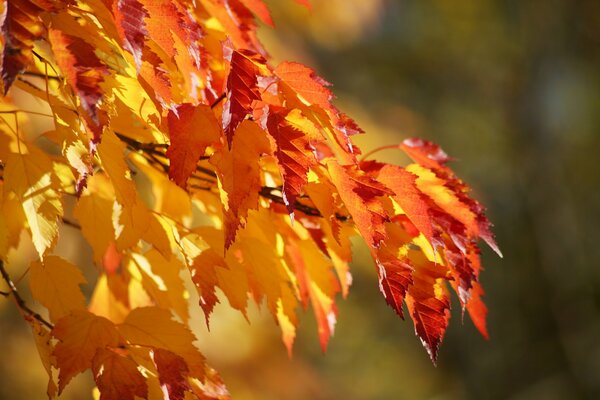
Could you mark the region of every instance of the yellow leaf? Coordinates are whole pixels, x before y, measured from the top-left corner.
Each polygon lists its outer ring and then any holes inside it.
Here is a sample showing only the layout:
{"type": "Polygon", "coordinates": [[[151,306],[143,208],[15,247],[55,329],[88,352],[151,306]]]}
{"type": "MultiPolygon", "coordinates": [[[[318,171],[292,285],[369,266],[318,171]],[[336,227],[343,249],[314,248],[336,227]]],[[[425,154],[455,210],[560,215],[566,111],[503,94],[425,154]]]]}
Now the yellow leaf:
{"type": "Polygon", "coordinates": [[[10,154],[7,158],[4,174],[5,190],[14,192],[21,201],[31,233],[34,246],[42,259],[45,254],[56,242],[58,231],[58,219],[62,217],[63,208],[52,173],[52,162],[42,151],[32,146],[28,154],[10,154]]]}
{"type": "Polygon", "coordinates": [[[115,234],[112,220],[113,204],[114,202],[106,198],[100,193],[86,189],[83,196],[80,197],[74,209],[73,214],[80,224],[82,233],[85,238],[92,248],[94,255],[94,260],[98,266],[102,266],[102,260],[110,243],[115,241],[115,234]]]}
{"type": "Polygon", "coordinates": [[[85,309],[85,299],[79,287],[80,284],[86,283],[85,279],[78,268],[60,257],[54,256],[48,256],[42,261],[36,261],[31,264],[29,275],[29,283],[33,297],[48,309],[51,321],[57,321],[71,311],[78,309],[85,309]]]}
{"type": "Polygon", "coordinates": [[[120,323],[124,321],[127,316],[129,311],[128,308],[119,301],[117,299],[111,291],[108,285],[108,280],[106,274],[101,274],[98,279],[91,299],[90,301],[89,311],[95,314],[106,318],[116,323],[120,323]]]}
{"type": "Polygon", "coordinates": [[[101,143],[97,147],[98,155],[102,163],[104,169],[112,181],[118,202],[125,206],[132,206],[137,200],[137,196],[135,184],[130,177],[130,171],[125,161],[124,155],[125,149],[125,144],[119,140],[113,132],[106,130],[103,134],[101,143]]]}
{"type": "Polygon", "coordinates": [[[182,320],[187,321],[189,317],[187,294],[183,281],[180,277],[180,273],[184,266],[180,260],[172,256],[170,260],[165,259],[157,250],[152,249],[143,255],[133,254],[133,260],[143,274],[142,281],[143,286],[160,306],[167,309],[172,308],[182,320]]]}
{"type": "Polygon", "coordinates": [[[52,367],[55,363],[55,359],[52,353],[54,348],[50,331],[41,325],[39,321],[35,319],[29,319],[28,321],[31,326],[38,351],[42,363],[49,377],[47,388],[47,394],[50,399],[56,397],[57,387],[52,374],[52,367]]]}

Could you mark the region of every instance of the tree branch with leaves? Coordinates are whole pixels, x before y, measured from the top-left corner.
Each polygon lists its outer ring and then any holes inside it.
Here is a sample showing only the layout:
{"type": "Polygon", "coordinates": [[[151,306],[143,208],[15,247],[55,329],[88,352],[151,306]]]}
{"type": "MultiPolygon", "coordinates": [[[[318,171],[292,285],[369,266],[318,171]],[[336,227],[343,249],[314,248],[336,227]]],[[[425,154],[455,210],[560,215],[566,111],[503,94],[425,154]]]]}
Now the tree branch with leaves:
{"type": "Polygon", "coordinates": [[[337,318],[336,298],[346,296],[350,286],[351,236],[360,235],[369,247],[384,300],[402,317],[405,304],[418,335],[434,363],[450,317],[450,288],[479,330],[487,338],[485,306],[481,300],[479,238],[500,254],[481,205],[469,196],[469,188],[447,166],[449,158],[437,145],[421,139],[408,139],[393,149],[406,153],[414,162],[404,167],[378,162],[355,146],[351,137],[364,132],[333,104],[329,84],[304,65],[287,61],[273,67],[257,38],[255,15],[268,25],[272,22],[263,1],[111,0],[53,1],[5,0],[1,2],[2,54],[0,67],[4,97],[0,101],[0,271],[9,290],[0,294],[12,298],[36,334],[36,343],[49,376],[48,395],[53,399],[78,374],[91,368],[102,399],[148,398],[149,393],[168,393],[169,399],[230,397],[222,381],[193,344],[196,339],[188,327],[190,312],[180,272],[184,270],[196,287],[207,324],[215,304],[222,300],[245,315],[249,300],[265,304],[282,331],[282,340],[291,353],[298,323],[297,309],[311,306],[317,319],[321,347],[326,348],[337,318]],[[5,269],[10,250],[18,247],[22,231],[27,231],[39,258],[31,264],[27,277],[33,298],[48,310],[48,320],[26,305],[5,269]],[[90,246],[98,277],[90,299],[79,288],[86,283],[80,266],[53,253],[62,225],[77,229],[90,246]],[[12,101],[15,95],[37,99],[41,110],[21,110],[12,101]],[[31,115],[47,118],[52,129],[38,133],[28,120],[31,115]],[[150,183],[151,197],[141,191],[142,177],[150,183]],[[67,196],[75,200],[72,212],[63,206],[67,196]]]}

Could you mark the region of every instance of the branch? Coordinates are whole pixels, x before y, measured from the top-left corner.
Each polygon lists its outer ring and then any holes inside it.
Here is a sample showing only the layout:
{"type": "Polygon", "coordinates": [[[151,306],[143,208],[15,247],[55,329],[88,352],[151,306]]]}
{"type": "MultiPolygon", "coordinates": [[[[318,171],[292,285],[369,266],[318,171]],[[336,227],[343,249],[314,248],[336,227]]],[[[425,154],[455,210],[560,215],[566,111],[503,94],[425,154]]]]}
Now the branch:
{"type": "MultiPolygon", "coordinates": [[[[165,152],[169,144],[153,143],[143,143],[139,142],[134,139],[120,133],[115,132],[116,136],[126,144],[130,150],[138,152],[154,167],[168,174],[169,168],[165,152]]],[[[273,192],[281,192],[281,188],[263,186],[260,191],[259,195],[276,203],[285,205],[285,201],[281,195],[273,192]]],[[[213,170],[197,165],[196,172],[210,177],[211,179],[204,178],[193,174],[190,178],[213,184],[216,184],[217,175],[213,170]]],[[[318,209],[302,203],[297,200],[294,205],[294,209],[303,213],[309,216],[323,217],[318,209]]],[[[335,218],[342,222],[348,221],[351,217],[335,213],[335,218]]],[[[190,188],[201,190],[211,190],[211,187],[190,184],[190,188]]],[[[205,160],[210,157],[202,157],[201,160],[205,160]]],[[[226,96],[222,95],[221,100],[226,96]]]]}
{"type": "Polygon", "coordinates": [[[41,315],[37,313],[27,306],[25,302],[18,292],[16,287],[5,268],[3,260],[0,260],[0,273],[5,281],[9,287],[9,292],[0,292],[5,296],[12,294],[18,307],[21,311],[23,313],[37,320],[49,329],[53,329],[54,327],[51,323],[45,320],[41,315]]]}

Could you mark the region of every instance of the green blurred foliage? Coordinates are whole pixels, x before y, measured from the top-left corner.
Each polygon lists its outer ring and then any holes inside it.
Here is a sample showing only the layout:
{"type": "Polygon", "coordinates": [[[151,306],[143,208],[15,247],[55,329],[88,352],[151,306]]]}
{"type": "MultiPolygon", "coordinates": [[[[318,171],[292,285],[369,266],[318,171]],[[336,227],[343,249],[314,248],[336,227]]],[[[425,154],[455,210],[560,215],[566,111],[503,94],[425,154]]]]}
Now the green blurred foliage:
{"type": "MultiPolygon", "coordinates": [[[[314,8],[310,13],[293,2],[272,0],[270,4],[277,29],[263,28],[262,35],[275,60],[291,59],[305,62],[334,84],[339,106],[358,121],[368,134],[356,140],[366,150],[416,135],[433,140],[458,160],[451,166],[474,188],[474,196],[486,204],[505,258],[499,259],[487,249],[482,254],[486,269],[482,276],[489,312],[490,341],[482,340],[466,316],[462,324],[458,302],[453,303],[454,316],[435,368],[413,332],[411,321],[400,321],[380,295],[372,262],[361,243],[355,245],[354,284],[348,299],[339,301],[339,322],[326,355],[320,353],[314,319],[309,312],[303,314],[294,357],[289,360],[276,327],[264,310],[250,310],[251,325],[225,305],[218,305],[208,332],[198,307],[193,318],[201,349],[222,375],[236,399],[600,399],[600,156],[600,2],[596,0],[456,0],[313,0],[314,8]]],[[[0,399],[44,399],[45,375],[37,357],[29,329],[9,302],[0,298],[0,353],[0,399]]],[[[60,250],[83,262],[89,262],[89,249],[67,232],[61,232],[60,250]]],[[[62,397],[66,399],[90,399],[91,376],[85,376],[62,397]]],[[[26,244],[11,263],[13,277],[26,271],[29,251],[26,244]]],[[[391,150],[376,155],[384,161],[404,163],[408,160],[391,150]]]]}

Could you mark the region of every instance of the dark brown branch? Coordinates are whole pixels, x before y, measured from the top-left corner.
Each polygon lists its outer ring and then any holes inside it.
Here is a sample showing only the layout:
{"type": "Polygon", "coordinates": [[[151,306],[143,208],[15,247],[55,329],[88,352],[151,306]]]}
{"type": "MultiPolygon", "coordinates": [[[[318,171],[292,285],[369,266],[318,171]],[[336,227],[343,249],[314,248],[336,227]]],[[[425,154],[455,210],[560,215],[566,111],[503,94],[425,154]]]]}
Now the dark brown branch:
{"type": "Polygon", "coordinates": [[[77,229],[81,229],[81,226],[77,223],[68,219],[63,217],[62,220],[63,224],[74,228],[77,229]]]}
{"type": "MultiPolygon", "coordinates": [[[[127,145],[130,150],[140,153],[150,164],[166,173],[169,171],[169,166],[164,152],[169,145],[165,144],[141,143],[134,139],[119,133],[115,134],[127,145]],[[164,160],[158,159],[163,158],[164,160]]],[[[281,188],[276,188],[264,186],[260,190],[259,195],[276,203],[286,205],[282,195],[275,192],[281,193],[281,188]]],[[[196,172],[207,176],[214,179],[209,179],[196,175],[192,175],[191,179],[197,180],[213,184],[216,184],[217,174],[213,170],[200,166],[196,166],[196,172]]],[[[322,217],[321,213],[315,208],[297,201],[294,203],[294,209],[303,213],[309,216],[322,217]]],[[[190,184],[189,188],[197,190],[206,190],[210,191],[213,187],[202,186],[195,184],[190,184]]],[[[348,216],[342,215],[336,213],[335,218],[343,222],[349,220],[348,216]]],[[[203,160],[209,157],[202,157],[203,160]]]]}
{"type": "Polygon", "coordinates": [[[59,81],[62,80],[61,77],[57,76],[49,75],[44,74],[30,71],[26,71],[22,73],[22,75],[40,78],[44,79],[55,80],[59,81]]]}
{"type": "Polygon", "coordinates": [[[226,98],[226,93],[222,93],[211,105],[211,109],[213,109],[226,98]]]}
{"type": "Polygon", "coordinates": [[[54,326],[49,322],[45,320],[42,316],[31,309],[27,305],[23,299],[20,295],[15,285],[11,279],[8,273],[4,267],[3,260],[0,260],[0,273],[7,284],[12,295],[17,305],[22,312],[33,318],[37,320],[49,329],[53,329],[54,326]]]}

